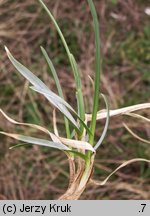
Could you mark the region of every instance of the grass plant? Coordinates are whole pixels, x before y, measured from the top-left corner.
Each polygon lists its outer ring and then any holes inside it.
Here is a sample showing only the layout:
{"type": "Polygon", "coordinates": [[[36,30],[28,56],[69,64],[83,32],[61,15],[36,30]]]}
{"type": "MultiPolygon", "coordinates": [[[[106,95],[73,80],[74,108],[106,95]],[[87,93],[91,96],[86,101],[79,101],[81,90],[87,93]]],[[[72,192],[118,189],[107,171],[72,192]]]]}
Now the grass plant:
{"type": "MultiPolygon", "coordinates": [[[[150,108],[150,103],[139,104],[110,111],[108,99],[105,95],[100,92],[101,69],[102,67],[101,63],[102,61],[100,53],[100,35],[98,18],[94,4],[92,0],[87,0],[93,20],[93,24],[95,36],[95,77],[93,83],[94,89],[92,114],[86,114],[85,111],[84,97],[82,89],[82,82],[80,76],[80,70],[73,54],[70,50],[63,34],[58,24],[50,11],[42,0],[38,0],[41,5],[53,23],[60,37],[67,54],[74,77],[76,88],[77,111],[65,100],[62,87],[61,87],[57,73],[53,64],[45,49],[41,46],[41,51],[52,74],[58,91],[58,95],[51,90],[36,76],[28,69],[17,60],[16,60],[7,47],[5,47],[6,52],[9,59],[18,72],[28,80],[32,86],[29,88],[32,90],[43,95],[50,103],[54,107],[53,118],[53,123],[54,133],[41,126],[33,124],[17,122],[8,116],[4,111],[0,109],[1,114],[10,122],[17,125],[31,127],[40,130],[44,133],[49,135],[49,139],[40,139],[36,137],[31,137],[18,134],[13,134],[5,132],[0,132],[2,134],[23,142],[26,143],[23,145],[34,144],[55,148],[61,150],[67,155],[70,169],[70,176],[68,190],[58,199],[68,200],[79,199],[81,195],[90,181],[93,182],[92,179],[93,170],[96,151],[99,148],[107,134],[110,119],[112,116],[125,115],[143,120],[149,122],[150,120],[144,117],[134,113],[134,112],[138,110],[150,108]],[[59,135],[59,130],[56,124],[56,116],[55,109],[58,109],[64,117],[64,129],[66,133],[66,138],[59,135]],[[98,141],[95,141],[95,136],[96,122],[102,119],[106,119],[105,125],[102,133],[98,141]],[[100,102],[100,96],[104,101],[106,106],[106,110],[99,110],[100,102]]],[[[102,182],[95,182],[95,184],[104,185],[112,175],[121,168],[133,162],[139,161],[150,162],[148,159],[142,158],[135,158],[124,163],[113,172],[102,182]]],[[[138,136],[124,123],[125,128],[134,136],[144,142],[149,143],[149,141],[138,136]]],[[[23,146],[21,144],[11,147],[12,148],[23,146]]]]}

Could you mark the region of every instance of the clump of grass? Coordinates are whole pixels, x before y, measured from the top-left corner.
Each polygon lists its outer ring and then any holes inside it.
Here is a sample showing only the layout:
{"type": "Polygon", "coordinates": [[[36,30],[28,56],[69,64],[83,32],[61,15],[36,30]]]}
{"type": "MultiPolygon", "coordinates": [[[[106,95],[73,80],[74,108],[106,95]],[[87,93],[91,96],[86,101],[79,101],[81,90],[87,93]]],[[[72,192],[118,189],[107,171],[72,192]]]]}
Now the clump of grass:
{"type": "MultiPolygon", "coordinates": [[[[63,91],[58,78],[55,68],[45,49],[41,47],[42,53],[52,73],[58,91],[58,95],[52,91],[36,76],[28,69],[15,59],[8,49],[9,48],[5,47],[7,55],[11,62],[20,74],[26,78],[32,85],[30,88],[34,91],[41,94],[57,109],[64,115],[64,129],[66,132],[66,138],[60,136],[59,131],[57,127],[55,109],[53,113],[53,123],[54,133],[51,132],[45,128],[38,125],[26,123],[21,123],[14,120],[4,113],[4,111],[0,109],[1,114],[9,121],[14,124],[31,127],[41,131],[44,133],[49,135],[50,140],[40,139],[36,137],[32,137],[4,132],[0,132],[2,134],[24,142],[26,144],[34,144],[58,149],[62,151],[67,155],[70,169],[70,176],[68,189],[65,194],[58,199],[78,199],[86,187],[90,180],[91,182],[96,151],[102,143],[107,133],[110,117],[121,115],[127,115],[135,118],[139,118],[145,121],[149,122],[150,120],[132,112],[142,109],[150,108],[150,103],[140,104],[115,110],[110,110],[108,100],[106,96],[100,93],[101,58],[100,51],[100,35],[98,18],[94,4],[92,0],[87,0],[90,8],[93,19],[93,23],[95,35],[95,80],[91,80],[93,84],[94,89],[92,114],[85,114],[84,96],[82,90],[82,81],[81,83],[79,68],[74,56],[71,52],[68,46],[63,34],[58,25],[55,19],[47,7],[42,0],[38,0],[52,21],[58,33],[66,51],[74,77],[76,87],[77,111],[64,99],[63,91]],[[98,141],[95,144],[95,137],[96,121],[102,119],[106,119],[105,127],[98,141]],[[102,97],[106,105],[106,110],[98,111],[100,102],[100,94],[102,97]]],[[[149,160],[142,158],[135,158],[124,163],[113,172],[102,182],[94,182],[95,184],[104,185],[112,175],[121,168],[133,162],[140,161],[150,162],[149,160]]],[[[124,124],[125,128],[133,135],[137,138],[148,143],[150,142],[141,138],[132,132],[128,126],[124,124]]],[[[21,144],[11,147],[12,149],[23,145],[21,144]]]]}

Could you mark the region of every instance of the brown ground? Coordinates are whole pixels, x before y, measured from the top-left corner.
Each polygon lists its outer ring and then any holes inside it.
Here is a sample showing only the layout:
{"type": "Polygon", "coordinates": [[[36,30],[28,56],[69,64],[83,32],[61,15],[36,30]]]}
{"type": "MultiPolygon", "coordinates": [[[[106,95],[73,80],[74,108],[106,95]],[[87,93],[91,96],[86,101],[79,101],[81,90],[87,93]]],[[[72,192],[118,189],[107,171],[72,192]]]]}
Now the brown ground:
{"type": "MultiPolygon", "coordinates": [[[[29,83],[16,73],[13,67],[7,59],[3,46],[7,45],[13,54],[18,59],[49,85],[51,89],[55,90],[54,82],[50,76],[40,50],[39,45],[45,46],[56,67],[67,101],[76,107],[74,93],[75,87],[74,82],[63,47],[59,39],[55,29],[36,0],[18,1],[0,0],[0,107],[7,113],[15,119],[19,121],[33,122],[51,128],[52,113],[52,109],[44,98],[28,89],[29,83]]],[[[149,96],[150,88],[149,63],[150,31],[148,27],[149,16],[144,13],[145,8],[148,7],[147,1],[121,0],[95,0],[96,6],[101,22],[101,44],[103,60],[103,70],[101,86],[102,92],[108,94],[111,108],[115,108],[145,102],[150,102],[149,96]]],[[[9,146],[15,143],[13,140],[0,136],[0,199],[55,199],[66,190],[68,182],[68,174],[67,159],[63,153],[45,148],[31,147],[8,150],[9,146]]],[[[45,0],[45,1],[59,23],[71,48],[77,59],[80,67],[87,111],[90,112],[92,104],[92,92],[90,82],[87,75],[93,76],[94,50],[92,23],[87,4],[85,0],[45,0]]],[[[122,123],[123,118],[112,119],[107,137],[103,145],[98,151],[95,166],[94,179],[103,180],[110,172],[125,160],[137,157],[142,157],[150,159],[150,150],[149,146],[138,141],[134,138],[123,128],[122,123]]],[[[81,198],[82,199],[150,199],[150,168],[147,164],[141,163],[136,163],[120,170],[104,187],[89,186],[81,198]]],[[[124,119],[138,134],[147,139],[150,138],[150,128],[148,124],[128,118],[124,119]]],[[[0,116],[0,129],[11,132],[19,131],[19,129],[10,124],[0,116]]],[[[103,127],[103,122],[99,122],[97,126],[96,134],[98,138],[103,127]]],[[[58,120],[61,131],[63,131],[62,117],[58,115],[58,120]]],[[[37,133],[27,128],[22,132],[25,134],[37,133]]],[[[149,117],[149,110],[145,114],[149,117]]]]}

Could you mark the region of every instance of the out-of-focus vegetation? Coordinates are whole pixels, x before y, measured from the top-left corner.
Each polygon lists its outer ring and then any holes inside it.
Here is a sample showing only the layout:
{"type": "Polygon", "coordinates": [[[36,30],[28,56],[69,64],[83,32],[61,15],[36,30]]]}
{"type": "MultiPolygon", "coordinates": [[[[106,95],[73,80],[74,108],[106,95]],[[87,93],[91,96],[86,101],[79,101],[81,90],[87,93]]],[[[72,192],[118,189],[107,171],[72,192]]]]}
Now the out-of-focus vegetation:
{"type": "MultiPolygon", "coordinates": [[[[40,45],[45,46],[55,65],[63,88],[66,99],[74,106],[76,106],[74,99],[75,86],[66,55],[65,51],[54,27],[36,0],[28,1],[19,0],[15,1],[1,0],[0,6],[0,107],[17,120],[40,124],[52,129],[51,123],[52,119],[51,113],[52,109],[43,97],[28,90],[28,82],[24,83],[24,79],[16,73],[6,57],[3,46],[6,44],[16,57],[26,65],[51,87],[55,91],[55,86],[40,51],[40,45]]],[[[118,0],[95,0],[96,5],[100,20],[103,62],[102,91],[109,96],[110,105],[112,109],[144,102],[149,102],[150,84],[150,38],[149,15],[144,12],[148,5],[148,1],[118,0]]],[[[64,192],[67,186],[68,172],[67,161],[63,154],[58,151],[52,151],[46,148],[29,147],[10,151],[8,148],[12,144],[12,140],[0,136],[0,198],[9,199],[53,199],[64,192]]],[[[94,38],[91,19],[87,2],[83,0],[57,0],[45,1],[53,13],[59,24],[70,46],[71,50],[76,57],[80,66],[86,104],[88,108],[87,112],[91,112],[92,103],[91,92],[91,85],[88,75],[93,77],[94,73],[94,38]]],[[[150,158],[150,150],[149,146],[133,138],[123,127],[119,118],[111,120],[107,138],[97,154],[94,174],[100,181],[124,160],[139,157],[150,158]]],[[[136,163],[121,170],[103,187],[89,186],[81,198],[85,199],[150,199],[150,172],[147,165],[136,163]]],[[[128,118],[123,117],[130,127],[143,137],[150,138],[150,128],[148,124],[128,118]]],[[[8,123],[0,115],[0,128],[9,131],[19,131],[21,130],[8,123]]],[[[102,120],[98,125],[96,133],[98,138],[104,124],[102,120]]],[[[62,115],[58,116],[58,122],[63,134],[62,115]]],[[[35,131],[23,129],[25,134],[34,134],[35,131]]],[[[144,115],[149,116],[148,110],[144,115]]]]}

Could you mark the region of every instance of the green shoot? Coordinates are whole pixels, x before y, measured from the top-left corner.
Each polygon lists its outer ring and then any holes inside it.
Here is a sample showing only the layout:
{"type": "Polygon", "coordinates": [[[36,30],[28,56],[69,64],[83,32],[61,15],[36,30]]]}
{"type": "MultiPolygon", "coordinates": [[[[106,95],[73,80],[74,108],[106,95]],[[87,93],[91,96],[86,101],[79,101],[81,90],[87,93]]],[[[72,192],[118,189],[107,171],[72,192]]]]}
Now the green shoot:
{"type": "Polygon", "coordinates": [[[95,39],[96,57],[96,70],[95,74],[94,91],[94,100],[93,104],[92,119],[90,128],[92,133],[89,138],[89,143],[92,145],[94,145],[94,136],[96,124],[96,118],[99,105],[99,101],[100,85],[100,72],[101,66],[100,49],[100,37],[99,24],[97,15],[96,10],[94,4],[92,0],[87,0],[90,8],[93,19],[94,25],[95,39]]]}
{"type": "MultiPolygon", "coordinates": [[[[81,114],[80,118],[81,118],[83,122],[85,118],[84,101],[81,87],[82,86],[78,84],[81,83],[78,67],[72,54],[70,51],[66,41],[63,34],[58,25],[55,19],[52,14],[42,0],[38,0],[44,9],[47,13],[50,18],[55,26],[56,29],[59,35],[66,50],[73,72],[76,84],[77,94],[77,103],[79,104],[78,108],[79,106],[79,112],[77,112],[81,114]]],[[[83,128],[81,127],[82,132],[83,132],[83,128]]]]}
{"type": "MultiPolygon", "coordinates": [[[[46,51],[42,46],[41,49],[41,50],[44,57],[50,69],[55,81],[58,92],[60,97],[64,99],[63,92],[60,84],[59,79],[57,75],[57,73],[52,62],[49,57],[46,51]]],[[[67,118],[65,117],[64,117],[66,132],[67,138],[71,138],[70,130],[69,126],[69,122],[67,118]]]]}

